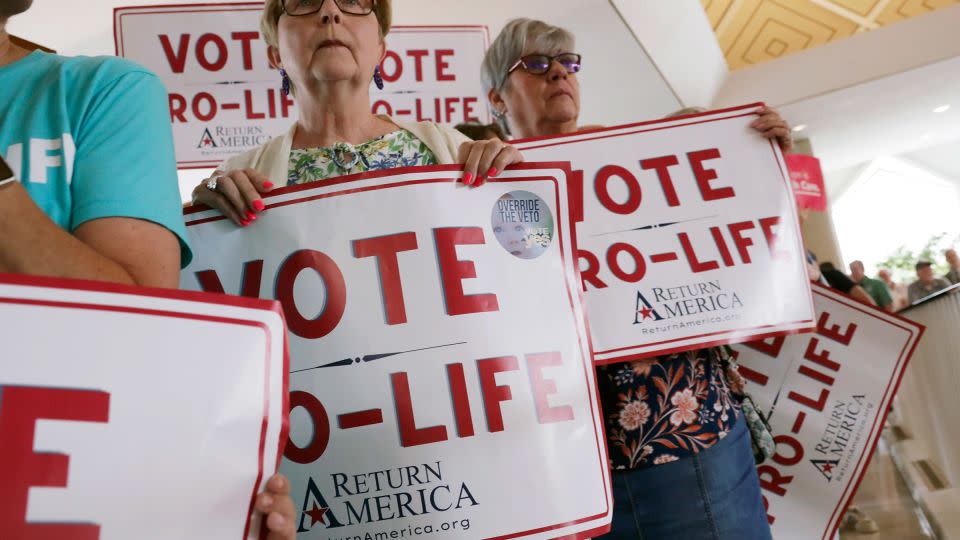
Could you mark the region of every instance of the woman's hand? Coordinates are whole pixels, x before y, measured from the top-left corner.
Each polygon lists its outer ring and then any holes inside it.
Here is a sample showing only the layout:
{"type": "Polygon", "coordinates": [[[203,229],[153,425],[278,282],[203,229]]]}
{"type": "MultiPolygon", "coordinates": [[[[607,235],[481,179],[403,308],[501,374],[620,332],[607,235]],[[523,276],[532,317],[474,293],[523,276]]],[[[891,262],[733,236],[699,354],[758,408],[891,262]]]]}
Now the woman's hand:
{"type": "Polygon", "coordinates": [[[790,126],[780,115],[777,111],[769,107],[764,107],[758,111],[759,117],[749,125],[767,139],[775,140],[780,147],[783,153],[787,153],[792,149],[793,145],[791,130],[790,126]]]}
{"type": "Polygon", "coordinates": [[[218,170],[208,179],[201,182],[193,191],[192,202],[204,204],[218,210],[239,226],[246,226],[257,219],[257,213],[262,212],[265,206],[260,194],[269,192],[274,186],[264,175],[253,169],[243,169],[224,172],[218,170]]]}
{"type": "Polygon", "coordinates": [[[256,502],[256,509],[264,515],[263,523],[267,531],[267,540],[295,540],[296,536],[295,518],[296,512],[292,499],[289,494],[289,483],[283,474],[276,474],[267,482],[265,492],[258,495],[256,502]]]}
{"type": "Polygon", "coordinates": [[[499,139],[494,138],[480,141],[472,141],[463,143],[460,147],[457,162],[464,165],[463,183],[469,186],[478,186],[483,184],[487,177],[494,177],[502,171],[509,165],[522,162],[523,158],[519,150],[499,139]]]}

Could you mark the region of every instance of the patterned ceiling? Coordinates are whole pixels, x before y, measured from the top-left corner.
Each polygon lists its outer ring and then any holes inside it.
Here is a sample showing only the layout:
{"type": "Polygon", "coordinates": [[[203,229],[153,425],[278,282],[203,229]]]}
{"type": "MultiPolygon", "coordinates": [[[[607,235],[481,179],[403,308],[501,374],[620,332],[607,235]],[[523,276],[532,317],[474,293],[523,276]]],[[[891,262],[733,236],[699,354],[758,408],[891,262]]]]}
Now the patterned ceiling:
{"type": "Polygon", "coordinates": [[[777,58],[832,41],[845,38],[859,32],[867,31],[946,7],[960,4],[960,0],[701,0],[730,68],[734,70],[777,58]]]}

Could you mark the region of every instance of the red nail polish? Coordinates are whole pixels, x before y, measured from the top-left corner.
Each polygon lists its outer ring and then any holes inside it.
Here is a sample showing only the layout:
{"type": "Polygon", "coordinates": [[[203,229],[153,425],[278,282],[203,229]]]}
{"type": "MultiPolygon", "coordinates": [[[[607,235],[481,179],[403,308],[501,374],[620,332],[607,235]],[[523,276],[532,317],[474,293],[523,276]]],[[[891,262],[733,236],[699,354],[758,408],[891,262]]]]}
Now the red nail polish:
{"type": "Polygon", "coordinates": [[[252,213],[254,212],[247,211],[246,214],[247,219],[250,221],[255,221],[257,218],[256,214],[252,213]]]}
{"type": "Polygon", "coordinates": [[[497,175],[499,171],[495,168],[492,168],[488,171],[487,176],[492,177],[497,175]]]}
{"type": "Polygon", "coordinates": [[[463,178],[463,182],[468,185],[470,185],[471,184],[474,177],[475,176],[471,173],[466,173],[463,178]]]}
{"type": "Polygon", "coordinates": [[[243,227],[249,226],[250,222],[249,220],[241,220],[240,222],[243,227]]]}
{"type": "Polygon", "coordinates": [[[275,186],[274,185],[272,182],[268,181],[266,182],[264,182],[263,187],[267,189],[271,189],[275,186]]]}
{"type": "Polygon", "coordinates": [[[253,201],[253,207],[258,211],[263,211],[265,207],[264,201],[260,199],[253,201]]]}
{"type": "Polygon", "coordinates": [[[486,178],[482,176],[478,176],[477,180],[475,184],[477,186],[483,185],[486,179],[486,178]]]}

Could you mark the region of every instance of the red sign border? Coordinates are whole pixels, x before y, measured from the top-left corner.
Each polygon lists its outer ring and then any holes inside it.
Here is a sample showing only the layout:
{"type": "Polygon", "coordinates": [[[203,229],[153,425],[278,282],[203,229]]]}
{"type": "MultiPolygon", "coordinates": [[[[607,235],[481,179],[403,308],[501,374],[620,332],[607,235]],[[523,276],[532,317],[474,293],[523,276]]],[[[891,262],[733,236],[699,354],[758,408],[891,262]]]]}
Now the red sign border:
{"type": "Polygon", "coordinates": [[[882,409],[875,419],[865,446],[869,451],[863,454],[854,469],[859,472],[859,478],[854,482],[849,482],[831,516],[821,540],[831,540],[838,531],[841,524],[841,514],[849,505],[861,484],[878,446],[882,429],[889,414],[889,405],[899,388],[910,361],[926,329],[924,326],[899,315],[880,311],[876,308],[818,283],[811,283],[812,292],[837,302],[847,307],[888,323],[904,330],[910,334],[898,358],[894,374],[895,380],[891,380],[879,403],[882,409]],[[898,321],[906,324],[897,324],[898,321]]]}
{"type": "MultiPolygon", "coordinates": [[[[113,31],[115,50],[115,56],[122,57],[124,40],[122,30],[122,18],[127,15],[164,14],[179,13],[204,13],[213,12],[262,11],[264,2],[226,2],[224,3],[161,4],[115,7],[113,11],[113,31]],[[195,9],[197,8],[214,8],[212,9],[195,9]]],[[[447,30],[452,32],[469,33],[480,32],[484,40],[485,49],[489,49],[490,39],[489,28],[485,25],[397,25],[391,27],[391,32],[405,33],[404,30],[447,30]]],[[[177,160],[177,170],[185,170],[215,168],[225,160],[219,160],[183,161],[177,160]]],[[[491,114],[487,106],[487,120],[490,121],[491,114]]]]}
{"type": "MultiPolygon", "coordinates": [[[[657,131],[754,115],[755,112],[743,113],[743,111],[766,106],[762,101],[733,107],[678,116],[607,127],[591,129],[568,134],[520,139],[510,142],[521,151],[608,138],[620,137],[653,131],[657,131]],[[625,133],[610,133],[631,128],[649,128],[625,133]],[[715,116],[728,113],[742,113],[736,115],[705,119],[704,117],[715,116]],[[549,142],[550,144],[529,145],[529,143],[549,142]],[[676,122],[686,120],[695,120],[690,122],[680,124],[676,122]],[[585,134],[593,137],[583,138],[585,134]],[[660,124],[671,124],[666,127],[660,124]]],[[[703,348],[812,332],[816,321],[811,319],[791,322],[785,324],[810,324],[810,328],[798,328],[759,333],[749,333],[753,331],[759,331],[774,325],[696,335],[657,343],[666,343],[670,341],[688,340],[715,335],[727,334],[729,336],[707,342],[683,345],[664,349],[619,355],[615,357],[601,360],[593,359],[596,365],[604,365],[675,353],[694,348],[703,348]]],[[[786,164],[773,141],[768,141],[789,197],[793,196],[792,186],[786,172],[786,164]]],[[[609,350],[595,351],[593,355],[612,353],[643,347],[649,347],[650,343],[609,350]]],[[[798,236],[799,252],[804,252],[802,241],[798,236]]],[[[810,301],[811,313],[815,312],[811,294],[810,301]]]]}
{"type": "MultiPolygon", "coordinates": [[[[412,180],[344,190],[277,202],[272,204],[266,202],[265,210],[274,208],[342,195],[410,185],[432,183],[446,183],[455,184],[463,170],[463,165],[434,165],[417,167],[405,167],[340,176],[327,181],[302,184],[275,189],[262,196],[264,200],[291,193],[307,192],[321,188],[367,180],[413,173],[449,172],[454,174],[447,178],[412,180]]],[[[603,415],[600,405],[599,387],[594,376],[594,396],[598,409],[594,412],[594,402],[589,402],[602,477],[606,475],[607,481],[604,485],[607,507],[602,513],[572,521],[490,538],[486,540],[508,540],[563,528],[598,519],[613,513],[610,504],[612,493],[612,475],[608,465],[608,452],[605,429],[597,426],[596,418],[603,415]]],[[[593,350],[586,310],[584,306],[582,289],[578,283],[570,284],[568,274],[563,272],[571,308],[575,312],[577,306],[570,291],[577,291],[579,304],[584,320],[583,336],[577,336],[582,348],[589,356],[583,364],[584,374],[588,382],[595,366],[592,360],[593,350]]],[[[568,178],[575,175],[568,162],[537,162],[512,165],[506,169],[529,171],[562,169],[568,178]]],[[[489,178],[488,183],[505,183],[543,180],[551,182],[555,188],[556,206],[559,212],[561,186],[556,178],[545,176],[513,179],[489,178]]],[[[586,540],[609,532],[611,524],[607,524],[597,528],[565,536],[563,540],[586,540]]],[[[186,221],[187,227],[218,221],[228,220],[224,215],[186,221]]],[[[562,261],[566,264],[567,256],[563,250],[563,219],[558,219],[556,224],[562,261]]],[[[210,210],[207,206],[191,205],[184,208],[184,216],[210,210]]],[[[575,231],[571,201],[575,196],[568,194],[568,209],[570,230],[575,231]]],[[[575,263],[572,267],[575,278],[579,279],[579,270],[575,263]]],[[[575,234],[571,234],[571,249],[576,249],[575,234]]]]}
{"type": "MultiPolygon", "coordinates": [[[[248,538],[258,490],[264,476],[264,458],[269,421],[271,373],[271,353],[273,338],[268,326],[261,321],[136,307],[54,300],[2,297],[0,303],[111,312],[175,318],[252,327],[257,328],[263,332],[266,340],[264,404],[258,453],[258,471],[253,486],[242,539],[248,538]]],[[[132,286],[96,281],[0,273],[0,284],[41,288],[66,289],[78,291],[128,295],[213,304],[275,312],[287,328],[280,304],[274,301],[233,297],[216,294],[132,286]]],[[[283,453],[289,431],[288,405],[288,393],[289,353],[285,331],[283,337],[283,364],[282,368],[283,386],[281,409],[282,416],[279,437],[277,465],[283,453]]],[[[265,532],[261,530],[260,537],[265,539],[265,532]]]]}

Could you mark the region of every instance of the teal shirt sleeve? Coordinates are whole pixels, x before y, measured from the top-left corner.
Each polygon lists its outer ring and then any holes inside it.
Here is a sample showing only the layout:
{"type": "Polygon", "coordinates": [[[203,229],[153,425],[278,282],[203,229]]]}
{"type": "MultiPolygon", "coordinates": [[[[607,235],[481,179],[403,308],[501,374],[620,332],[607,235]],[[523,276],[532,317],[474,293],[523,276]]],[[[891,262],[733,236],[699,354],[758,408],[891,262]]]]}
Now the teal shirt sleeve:
{"type": "Polygon", "coordinates": [[[145,220],[161,225],[177,236],[181,250],[181,267],[186,267],[192,258],[183,218],[166,89],[154,74],[140,68],[125,71],[99,91],[74,134],[76,150],[71,186],[74,204],[70,226],[73,231],[86,221],[109,217],[127,217],[145,220]]]}

